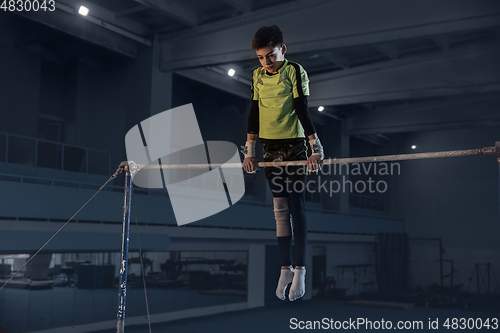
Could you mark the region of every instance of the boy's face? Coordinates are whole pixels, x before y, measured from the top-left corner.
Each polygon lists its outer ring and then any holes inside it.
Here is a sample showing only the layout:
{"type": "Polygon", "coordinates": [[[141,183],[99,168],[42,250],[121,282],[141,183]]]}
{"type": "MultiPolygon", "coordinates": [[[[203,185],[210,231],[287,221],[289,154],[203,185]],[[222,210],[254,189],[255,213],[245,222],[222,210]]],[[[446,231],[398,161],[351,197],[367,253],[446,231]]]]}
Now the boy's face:
{"type": "Polygon", "coordinates": [[[279,69],[283,63],[284,59],[284,55],[286,52],[286,48],[285,44],[280,45],[282,46],[278,46],[271,48],[270,46],[256,50],[257,56],[262,66],[270,73],[277,73],[279,69]]]}

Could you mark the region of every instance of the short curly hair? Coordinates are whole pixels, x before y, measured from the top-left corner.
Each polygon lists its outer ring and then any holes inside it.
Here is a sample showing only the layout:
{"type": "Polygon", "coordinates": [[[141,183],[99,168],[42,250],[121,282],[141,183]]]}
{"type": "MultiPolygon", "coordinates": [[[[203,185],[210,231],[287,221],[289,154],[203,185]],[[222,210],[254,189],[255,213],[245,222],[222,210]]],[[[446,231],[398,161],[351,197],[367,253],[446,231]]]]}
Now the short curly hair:
{"type": "Polygon", "coordinates": [[[252,43],[252,49],[256,50],[270,46],[269,47],[273,48],[277,46],[281,46],[283,43],[283,34],[277,25],[273,25],[268,27],[264,26],[257,30],[253,38],[252,43]]]}

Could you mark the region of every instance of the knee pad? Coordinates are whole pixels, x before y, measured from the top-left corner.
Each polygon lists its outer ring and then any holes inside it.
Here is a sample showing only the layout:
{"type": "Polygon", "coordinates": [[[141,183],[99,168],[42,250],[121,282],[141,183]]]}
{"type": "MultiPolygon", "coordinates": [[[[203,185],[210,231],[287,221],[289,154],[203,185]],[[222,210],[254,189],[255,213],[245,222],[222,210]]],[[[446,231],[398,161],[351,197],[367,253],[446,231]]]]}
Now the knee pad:
{"type": "Polygon", "coordinates": [[[276,225],[277,237],[283,237],[292,235],[292,231],[290,219],[290,211],[288,197],[275,197],[273,199],[275,219],[276,219],[276,225]]]}

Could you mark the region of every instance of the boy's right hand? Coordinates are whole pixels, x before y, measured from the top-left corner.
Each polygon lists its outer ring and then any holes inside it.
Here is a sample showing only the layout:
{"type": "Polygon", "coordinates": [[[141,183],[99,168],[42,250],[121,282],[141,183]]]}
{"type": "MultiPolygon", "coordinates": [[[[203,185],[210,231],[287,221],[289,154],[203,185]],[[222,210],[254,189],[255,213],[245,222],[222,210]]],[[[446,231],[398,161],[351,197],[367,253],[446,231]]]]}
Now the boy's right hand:
{"type": "Polygon", "coordinates": [[[255,157],[246,157],[243,162],[243,167],[246,172],[251,174],[256,173],[258,165],[257,166],[257,161],[255,157]]]}

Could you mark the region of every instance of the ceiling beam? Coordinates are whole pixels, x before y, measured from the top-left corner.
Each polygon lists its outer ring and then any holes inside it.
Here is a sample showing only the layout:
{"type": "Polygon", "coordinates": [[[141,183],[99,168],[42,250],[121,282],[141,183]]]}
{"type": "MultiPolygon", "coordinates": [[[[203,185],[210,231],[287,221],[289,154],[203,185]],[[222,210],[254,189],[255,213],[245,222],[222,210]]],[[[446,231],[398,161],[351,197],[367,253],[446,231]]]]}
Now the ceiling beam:
{"type": "Polygon", "coordinates": [[[252,11],[253,7],[253,4],[251,0],[223,0],[225,3],[242,12],[245,13],[252,11]]]}
{"type": "Polygon", "coordinates": [[[493,30],[495,34],[498,41],[500,41],[500,27],[496,27],[494,28],[493,29],[493,30]]]}
{"type": "Polygon", "coordinates": [[[118,18],[119,18],[140,12],[150,9],[147,7],[142,5],[138,5],[115,13],[115,17],[118,18]]]}
{"type": "Polygon", "coordinates": [[[143,5],[158,11],[178,21],[191,27],[198,26],[200,21],[199,15],[189,6],[185,4],[180,1],[172,0],[134,0],[143,5]]]}
{"type": "Polygon", "coordinates": [[[439,46],[443,51],[446,51],[450,49],[450,36],[448,35],[442,35],[438,36],[435,36],[431,38],[433,42],[439,46]]]}
{"type": "Polygon", "coordinates": [[[423,56],[391,61],[325,74],[311,76],[310,90],[313,92],[308,100],[315,105],[335,105],[432,97],[496,91],[500,91],[500,78],[497,73],[500,73],[500,45],[496,45],[477,49],[470,49],[458,51],[451,50],[439,56],[423,56]]]}
{"type": "Polygon", "coordinates": [[[471,98],[455,98],[437,102],[433,101],[422,105],[383,109],[353,117],[349,117],[345,119],[346,131],[349,135],[361,135],[387,133],[408,132],[436,130],[500,126],[500,114],[498,110],[500,107],[500,98],[493,94],[480,94],[471,98]]]}
{"type": "Polygon", "coordinates": [[[76,15],[80,17],[87,18],[92,22],[91,18],[97,19],[106,22],[104,25],[100,22],[96,23],[103,26],[109,25],[109,24],[122,29],[130,33],[132,33],[138,36],[148,36],[152,35],[152,31],[147,27],[135,21],[125,17],[120,18],[116,16],[116,13],[98,5],[96,3],[85,0],[59,0],[55,2],[58,8],[63,10],[69,7],[67,12],[76,15]],[[78,9],[83,5],[89,9],[89,14],[85,17],[78,14],[78,9]]]}
{"type": "Polygon", "coordinates": [[[295,1],[285,6],[270,7],[211,24],[206,24],[184,32],[162,35],[160,39],[162,44],[168,44],[172,49],[184,51],[162,56],[161,67],[163,71],[208,66],[251,59],[256,56],[249,48],[249,44],[257,28],[264,25],[277,24],[284,33],[289,54],[308,52],[333,51],[355,46],[383,44],[405,39],[427,37],[450,33],[490,28],[498,25],[500,18],[500,7],[496,1],[480,0],[472,2],[468,0],[440,0],[440,5],[435,7],[429,12],[429,1],[402,2],[397,0],[384,0],[312,1],[295,1]]]}
{"type": "Polygon", "coordinates": [[[291,15],[292,14],[308,8],[315,8],[324,4],[334,2],[340,0],[296,0],[286,5],[281,4],[269,7],[222,20],[202,25],[190,30],[171,33],[162,34],[160,41],[165,41],[169,42],[180,41],[208,36],[231,29],[237,30],[247,25],[251,25],[252,29],[256,26],[260,27],[264,21],[268,26],[271,20],[278,19],[283,16],[291,15]]]}
{"type": "Polygon", "coordinates": [[[75,37],[110,50],[127,57],[135,59],[138,55],[138,46],[137,42],[118,33],[97,25],[75,15],[68,13],[70,9],[66,8],[62,11],[60,6],[66,6],[56,2],[56,11],[52,12],[17,12],[17,14],[34,21],[64,32],[75,37]]]}
{"type": "Polygon", "coordinates": [[[346,57],[342,55],[338,52],[323,52],[322,54],[321,52],[321,57],[337,66],[338,66],[344,69],[349,69],[351,64],[350,65],[350,60],[346,57]]]}
{"type": "Polygon", "coordinates": [[[395,43],[380,43],[382,44],[377,44],[373,47],[390,59],[393,60],[397,59],[399,56],[399,51],[395,43]]]}
{"type": "Polygon", "coordinates": [[[215,70],[211,69],[203,68],[198,68],[194,69],[190,69],[174,72],[185,77],[208,85],[225,91],[232,94],[250,100],[250,85],[243,83],[238,81],[224,73],[224,75],[215,70]]]}

